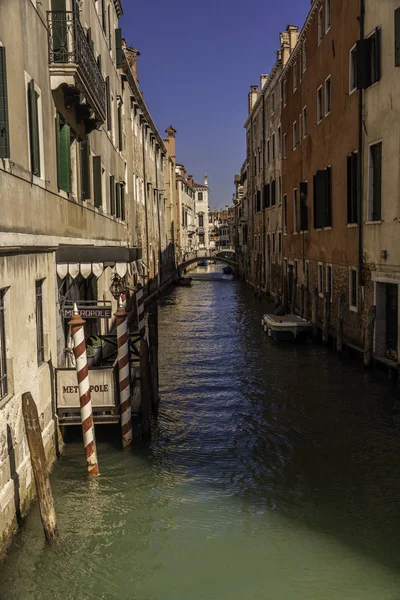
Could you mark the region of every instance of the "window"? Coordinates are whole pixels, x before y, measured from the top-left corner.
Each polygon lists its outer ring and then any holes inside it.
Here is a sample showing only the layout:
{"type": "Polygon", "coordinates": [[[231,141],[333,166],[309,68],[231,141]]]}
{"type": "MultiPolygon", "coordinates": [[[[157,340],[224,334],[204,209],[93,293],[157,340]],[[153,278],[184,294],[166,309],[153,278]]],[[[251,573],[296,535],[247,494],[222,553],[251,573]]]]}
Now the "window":
{"type": "MultiPolygon", "coordinates": [[[[0,158],[10,158],[9,130],[8,107],[7,77],[6,70],[6,48],[0,45],[0,158]]],[[[0,399],[1,397],[1,386],[0,388],[0,399]]]]}
{"type": "Polygon", "coordinates": [[[198,202],[202,202],[203,200],[203,192],[198,192],[198,202]]]}
{"type": "Polygon", "coordinates": [[[323,11],[322,6],[319,10],[318,15],[318,44],[320,44],[322,40],[323,36],[323,11]]]}
{"type": "Polygon", "coordinates": [[[204,227],[204,218],[203,214],[199,214],[198,218],[199,222],[199,227],[204,227]]]}
{"type": "Polygon", "coordinates": [[[121,151],[123,150],[123,137],[122,118],[122,102],[118,103],[117,113],[118,127],[118,150],[121,151]]]}
{"type": "Polygon", "coordinates": [[[81,176],[81,200],[91,199],[91,188],[90,181],[91,177],[90,172],[90,145],[89,141],[84,141],[80,143],[80,154],[81,176]]]}
{"type": "Polygon", "coordinates": [[[325,116],[326,116],[330,113],[331,109],[331,76],[330,76],[326,79],[325,84],[325,116]]]}
{"type": "Polygon", "coordinates": [[[30,162],[30,167],[31,171],[35,176],[40,177],[41,172],[40,161],[40,148],[39,125],[39,114],[38,105],[39,95],[36,89],[34,80],[32,79],[28,85],[27,100],[28,98],[28,110],[29,132],[30,162]]]}
{"type": "Polygon", "coordinates": [[[323,112],[322,105],[322,86],[320,86],[317,91],[317,123],[319,123],[322,119],[323,112]]]}
{"type": "Polygon", "coordinates": [[[271,160],[270,162],[270,140],[268,140],[267,143],[267,164],[270,164],[271,160]]]}
{"type": "Polygon", "coordinates": [[[282,202],[282,180],[281,176],[279,176],[278,181],[279,186],[278,193],[278,203],[281,204],[282,202]]]}
{"type": "Polygon", "coordinates": [[[303,70],[303,74],[306,70],[307,65],[306,46],[306,41],[303,42],[302,51],[302,56],[303,70]]]}
{"type": "Polygon", "coordinates": [[[297,219],[298,221],[297,212],[297,189],[296,187],[293,191],[293,233],[297,233],[298,229],[297,228],[297,219]]]}
{"type": "Polygon", "coordinates": [[[293,92],[295,92],[297,88],[297,61],[295,61],[293,65],[293,92]]]}
{"type": "Polygon", "coordinates": [[[308,193],[308,182],[304,181],[300,183],[300,231],[308,231],[308,207],[307,203],[308,193]]]}
{"type": "Polygon", "coordinates": [[[118,68],[122,68],[123,66],[123,62],[122,41],[122,33],[120,28],[116,28],[118,29],[115,29],[115,49],[116,67],[118,68]]]}
{"type": "Polygon", "coordinates": [[[259,190],[257,190],[256,195],[256,211],[259,212],[261,211],[261,191],[259,190]]]}
{"type": "Polygon", "coordinates": [[[276,156],[275,151],[276,153],[275,148],[275,134],[273,134],[272,137],[272,160],[275,160],[276,156]]]}
{"type": "Polygon", "coordinates": [[[382,143],[380,142],[370,146],[369,159],[369,221],[381,221],[381,207],[382,185],[382,143]]]}
{"type": "Polygon", "coordinates": [[[43,314],[43,285],[44,279],[36,281],[36,287],[35,285],[36,293],[36,319],[37,341],[37,356],[38,366],[44,362],[44,337],[43,314]]]}
{"type": "Polygon", "coordinates": [[[350,51],[349,64],[349,89],[350,93],[357,89],[357,50],[355,45],[350,51]]]}
{"type": "Polygon", "coordinates": [[[112,49],[112,42],[111,23],[111,8],[109,4],[108,9],[108,45],[111,53],[112,49]]]}
{"type": "Polygon", "coordinates": [[[276,203],[276,181],[274,180],[272,181],[271,182],[271,206],[274,206],[276,203]]]}
{"type": "Polygon", "coordinates": [[[8,392],[7,367],[6,342],[5,325],[5,319],[4,315],[5,307],[5,298],[6,290],[2,289],[0,292],[0,399],[4,398],[8,392]]]}
{"type": "Polygon", "coordinates": [[[304,107],[302,113],[302,124],[303,134],[303,138],[307,136],[307,109],[308,108],[304,107]]]}
{"type": "Polygon", "coordinates": [[[326,0],[325,9],[325,27],[327,33],[331,26],[331,0],[326,0]]]}
{"type": "Polygon", "coordinates": [[[283,143],[283,158],[286,159],[287,157],[287,136],[288,135],[284,134],[283,143]]]}
{"type": "Polygon", "coordinates": [[[282,232],[279,232],[278,235],[278,252],[280,256],[282,253],[282,232]]]}
{"type": "Polygon", "coordinates": [[[376,28],[372,35],[362,40],[358,41],[356,45],[357,61],[357,87],[360,89],[366,89],[381,79],[381,52],[380,29],[376,28]]]}
{"type": "Polygon", "coordinates": [[[264,208],[269,208],[270,206],[270,185],[269,183],[264,185],[264,208]]]}
{"type": "Polygon", "coordinates": [[[272,233],[272,252],[274,255],[276,250],[275,243],[275,233],[272,233]]]}
{"type": "Polygon", "coordinates": [[[332,195],[331,172],[331,167],[327,167],[326,169],[318,171],[314,177],[314,227],[317,229],[325,227],[330,227],[332,224],[332,195]]]}
{"type": "Polygon", "coordinates": [[[106,33],[107,27],[106,8],[106,0],[101,0],[101,10],[102,16],[101,21],[102,19],[102,25],[104,33],[106,33]]]}
{"type": "Polygon", "coordinates": [[[106,94],[106,121],[107,131],[111,131],[112,127],[111,103],[110,85],[109,76],[107,76],[105,80],[106,88],[105,90],[106,94]]]}
{"type": "Polygon", "coordinates": [[[287,231],[287,196],[285,193],[283,200],[283,210],[284,228],[284,232],[286,235],[287,231]]]}
{"type": "Polygon", "coordinates": [[[309,277],[309,261],[306,261],[305,264],[305,279],[306,287],[309,291],[310,284],[309,277]]]}
{"type": "Polygon", "coordinates": [[[92,162],[93,174],[93,191],[94,205],[99,208],[102,207],[103,188],[104,170],[101,164],[101,156],[93,156],[92,162]]]}
{"type": "Polygon", "coordinates": [[[318,292],[320,296],[323,296],[323,267],[322,263],[318,263],[318,292]]]}
{"type": "Polygon", "coordinates": [[[109,183],[110,207],[110,213],[111,215],[115,215],[116,213],[115,198],[115,178],[114,176],[110,176],[109,183]]]}
{"type": "Polygon", "coordinates": [[[287,100],[287,84],[286,80],[283,80],[282,85],[282,91],[283,105],[286,106],[287,100]]]}
{"type": "Polygon", "coordinates": [[[330,265],[326,265],[326,291],[328,295],[330,302],[332,302],[332,266],[330,265]]]}
{"type": "Polygon", "coordinates": [[[65,124],[60,121],[60,117],[57,113],[56,120],[56,143],[57,165],[57,174],[58,188],[68,193],[72,192],[71,163],[71,133],[69,125],[65,124]]]}
{"type": "Polygon", "coordinates": [[[350,310],[357,310],[358,301],[357,294],[357,288],[358,280],[357,282],[358,276],[357,269],[353,267],[349,267],[349,300],[350,310]]]}
{"type": "Polygon", "coordinates": [[[357,193],[358,185],[357,187],[358,177],[358,156],[357,152],[352,152],[347,158],[347,224],[353,224],[358,222],[358,204],[357,193]]]}
{"type": "Polygon", "coordinates": [[[293,125],[293,150],[295,150],[297,145],[297,122],[294,122],[293,125]]]}
{"type": "Polygon", "coordinates": [[[281,154],[281,145],[282,141],[281,138],[281,127],[279,127],[278,130],[278,154],[281,154]]]}

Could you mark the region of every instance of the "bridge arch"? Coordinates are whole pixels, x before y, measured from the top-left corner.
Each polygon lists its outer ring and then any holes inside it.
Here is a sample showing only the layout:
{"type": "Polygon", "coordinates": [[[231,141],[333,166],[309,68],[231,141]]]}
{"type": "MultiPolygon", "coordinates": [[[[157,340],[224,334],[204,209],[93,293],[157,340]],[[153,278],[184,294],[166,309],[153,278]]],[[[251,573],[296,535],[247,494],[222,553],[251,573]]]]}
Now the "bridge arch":
{"type": "Polygon", "coordinates": [[[202,260],[210,260],[222,263],[231,266],[236,275],[238,267],[238,263],[231,258],[226,258],[225,256],[221,256],[217,254],[207,254],[200,256],[192,257],[186,260],[179,264],[177,268],[179,277],[182,273],[182,272],[186,267],[198,262],[202,260]]]}

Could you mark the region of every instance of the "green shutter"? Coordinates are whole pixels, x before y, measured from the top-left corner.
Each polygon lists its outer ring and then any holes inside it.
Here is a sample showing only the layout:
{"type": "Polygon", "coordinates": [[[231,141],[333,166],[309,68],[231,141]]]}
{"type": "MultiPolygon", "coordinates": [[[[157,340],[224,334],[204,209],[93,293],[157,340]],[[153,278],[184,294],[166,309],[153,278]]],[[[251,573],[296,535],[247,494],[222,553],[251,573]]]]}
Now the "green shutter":
{"type": "Polygon", "coordinates": [[[80,143],[81,159],[81,198],[84,200],[91,198],[90,181],[90,145],[89,141],[84,141],[80,143]]]}
{"type": "Polygon", "coordinates": [[[122,122],[122,109],[121,104],[118,108],[117,117],[118,115],[118,148],[121,152],[123,149],[123,141],[122,122]]]}
{"type": "Polygon", "coordinates": [[[116,62],[116,66],[117,68],[121,68],[123,67],[123,63],[122,42],[122,37],[121,28],[117,28],[115,31],[115,42],[116,62]]]}
{"type": "Polygon", "coordinates": [[[6,48],[0,45],[0,158],[10,158],[9,130],[8,109],[7,79],[6,68],[6,48]]]}
{"type": "Polygon", "coordinates": [[[102,24],[103,30],[106,34],[106,4],[105,0],[101,0],[102,7],[102,24]]]}
{"type": "Polygon", "coordinates": [[[120,192],[121,188],[120,183],[116,183],[115,187],[116,197],[116,207],[115,216],[118,218],[122,217],[121,216],[121,209],[120,211],[121,203],[121,199],[120,192]]]}
{"type": "Polygon", "coordinates": [[[124,222],[126,220],[125,203],[125,189],[124,185],[121,185],[121,218],[124,222]]]}
{"type": "Polygon", "coordinates": [[[107,76],[105,81],[106,85],[106,103],[107,123],[107,131],[111,131],[111,110],[110,89],[110,85],[109,76],[107,76]]]}
{"type": "Polygon", "coordinates": [[[94,195],[94,204],[97,208],[102,206],[102,173],[101,160],[101,156],[93,156],[93,173],[94,195]]]}
{"type": "Polygon", "coordinates": [[[70,127],[64,123],[60,131],[60,181],[59,185],[62,190],[66,192],[71,192],[71,176],[70,133],[70,127]]]}
{"type": "Polygon", "coordinates": [[[114,176],[110,176],[110,213],[111,215],[115,215],[115,178],[114,176]]]}
{"type": "Polygon", "coordinates": [[[37,176],[40,176],[40,154],[39,135],[38,112],[38,95],[35,90],[34,80],[33,79],[29,82],[28,89],[28,106],[29,114],[30,136],[31,169],[32,173],[37,176]]]}
{"type": "Polygon", "coordinates": [[[56,148],[57,173],[57,186],[59,190],[61,186],[61,171],[60,148],[60,121],[58,113],[56,116],[55,123],[56,148]]]}

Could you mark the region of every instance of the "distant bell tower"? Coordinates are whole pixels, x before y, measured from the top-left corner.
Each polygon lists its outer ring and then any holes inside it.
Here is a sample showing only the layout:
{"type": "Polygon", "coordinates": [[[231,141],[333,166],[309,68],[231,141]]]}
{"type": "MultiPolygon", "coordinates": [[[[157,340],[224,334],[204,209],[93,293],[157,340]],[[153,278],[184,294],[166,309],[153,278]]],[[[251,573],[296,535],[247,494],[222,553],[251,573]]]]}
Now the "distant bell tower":
{"type": "Polygon", "coordinates": [[[204,185],[208,187],[208,177],[206,173],[204,176],[204,185]]]}

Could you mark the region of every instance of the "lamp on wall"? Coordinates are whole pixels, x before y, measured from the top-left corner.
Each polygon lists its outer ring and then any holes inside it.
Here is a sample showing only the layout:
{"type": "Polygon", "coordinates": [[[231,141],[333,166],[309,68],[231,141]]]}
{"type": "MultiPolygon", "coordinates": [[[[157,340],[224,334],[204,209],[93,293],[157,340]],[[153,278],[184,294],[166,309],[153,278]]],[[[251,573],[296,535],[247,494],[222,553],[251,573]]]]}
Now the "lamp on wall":
{"type": "Polygon", "coordinates": [[[112,296],[117,300],[121,297],[120,296],[126,292],[126,290],[121,278],[117,273],[113,273],[111,279],[111,284],[109,289],[112,296]]]}

